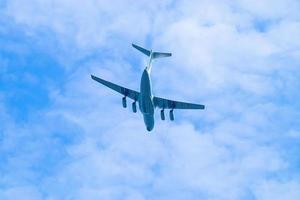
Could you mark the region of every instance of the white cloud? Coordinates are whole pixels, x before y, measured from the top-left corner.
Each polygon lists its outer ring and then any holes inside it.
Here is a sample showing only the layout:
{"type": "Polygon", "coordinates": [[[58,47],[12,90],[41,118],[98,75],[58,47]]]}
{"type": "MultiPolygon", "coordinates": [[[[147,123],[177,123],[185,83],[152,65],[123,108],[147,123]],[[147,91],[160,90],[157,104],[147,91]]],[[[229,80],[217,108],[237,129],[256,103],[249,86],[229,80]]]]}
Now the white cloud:
{"type": "Polygon", "coordinates": [[[255,2],[248,0],[240,0],[242,1],[238,1],[242,8],[249,12],[256,17],[261,19],[264,20],[274,20],[287,18],[288,19],[295,19],[299,18],[299,13],[296,11],[300,8],[300,4],[299,1],[287,0],[288,1],[277,0],[273,0],[255,1],[255,2]]]}
{"type": "Polygon", "coordinates": [[[289,131],[288,135],[293,138],[297,138],[295,139],[300,138],[300,131],[290,130],[292,131],[289,131]]]}
{"type": "MultiPolygon", "coordinates": [[[[290,81],[289,86],[298,80],[283,76],[281,81],[275,75],[287,61],[279,56],[283,51],[286,58],[298,62],[294,52],[299,51],[298,38],[299,26],[296,21],[299,17],[294,8],[286,9],[288,4],[283,1],[276,1],[272,10],[268,1],[256,2],[249,5],[249,1],[179,1],[175,2],[123,1],[112,2],[106,1],[49,1],[27,0],[26,2],[10,1],[5,12],[28,33],[39,39],[40,31],[50,32],[58,41],[57,46],[65,51],[57,59],[63,59],[72,64],[71,70],[67,71],[66,83],[62,87],[50,89],[51,107],[37,115],[42,118],[40,127],[32,124],[38,120],[29,121],[24,132],[21,125],[12,123],[16,130],[5,125],[6,134],[0,144],[9,143],[7,149],[15,149],[22,140],[28,140],[35,136],[39,140],[24,144],[30,149],[15,157],[16,161],[10,164],[15,167],[16,163],[29,167],[21,171],[20,176],[7,175],[7,179],[17,183],[26,181],[26,176],[38,173],[30,168],[34,162],[43,165],[39,157],[44,157],[48,152],[43,145],[55,145],[53,130],[71,126],[63,131],[62,135],[78,130],[81,137],[76,143],[55,146],[60,150],[64,150],[66,155],[58,158],[60,168],[49,174],[40,174],[41,178],[28,188],[16,190],[16,194],[24,194],[41,199],[38,191],[42,191],[43,197],[51,199],[160,199],[194,199],[200,196],[206,199],[272,199],[274,194],[280,193],[277,197],[296,199],[300,193],[292,192],[299,184],[299,180],[287,179],[283,183],[281,172],[287,172],[294,163],[282,155],[286,152],[280,140],[286,138],[286,128],[292,129],[283,119],[290,115],[297,116],[297,111],[283,107],[277,101],[277,94],[286,88],[281,82],[290,81]],[[127,57],[134,55],[128,47],[133,40],[142,43],[151,43],[156,50],[170,50],[175,54],[171,59],[158,61],[154,64],[153,71],[154,87],[158,95],[193,101],[200,101],[208,105],[207,110],[187,115],[188,119],[184,122],[180,118],[174,125],[170,122],[158,122],[154,132],[150,134],[146,132],[140,115],[124,112],[121,106],[121,97],[109,90],[98,85],[90,79],[89,74],[95,73],[109,80],[138,89],[139,78],[136,71],[141,69],[131,65],[139,63],[127,57]],[[255,28],[254,20],[258,18],[264,20],[283,20],[271,25],[266,31],[261,32],[255,28]],[[8,135],[19,129],[22,137],[8,135]],[[94,57],[97,48],[103,55],[94,57]],[[56,120],[61,121],[57,127],[56,120]],[[32,136],[31,129],[36,130],[32,136]],[[28,158],[23,155],[29,152],[28,158]],[[38,133],[45,133],[41,137],[38,133]]],[[[9,199],[14,188],[9,181],[5,182],[10,188],[0,194],[9,199]]],[[[293,63],[289,63],[287,69],[292,70],[298,69],[293,63]]],[[[289,1],[296,7],[297,1],[289,1]]]]}
{"type": "Polygon", "coordinates": [[[266,200],[270,200],[272,199],[276,200],[287,199],[298,199],[300,195],[299,189],[300,187],[299,182],[295,181],[286,182],[282,181],[265,181],[260,184],[256,186],[255,187],[255,192],[257,196],[258,199],[266,200]]]}
{"type": "Polygon", "coordinates": [[[2,192],[0,188],[0,195],[1,199],[10,200],[18,199],[31,200],[38,200],[42,199],[42,195],[37,191],[36,192],[36,187],[32,186],[23,186],[25,187],[20,187],[10,188],[6,190],[2,190],[2,192]]]}

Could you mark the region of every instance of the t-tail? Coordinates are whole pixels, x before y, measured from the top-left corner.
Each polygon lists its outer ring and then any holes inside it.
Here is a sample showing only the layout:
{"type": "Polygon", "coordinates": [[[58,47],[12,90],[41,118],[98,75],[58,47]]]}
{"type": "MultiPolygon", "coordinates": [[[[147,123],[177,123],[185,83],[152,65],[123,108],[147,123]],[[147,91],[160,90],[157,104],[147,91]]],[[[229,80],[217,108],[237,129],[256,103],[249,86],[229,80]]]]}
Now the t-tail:
{"type": "Polygon", "coordinates": [[[157,52],[153,52],[152,50],[148,50],[144,48],[134,44],[132,44],[133,47],[149,57],[149,62],[147,67],[146,68],[146,69],[150,74],[152,61],[153,60],[158,58],[169,57],[173,55],[171,53],[157,52]]]}

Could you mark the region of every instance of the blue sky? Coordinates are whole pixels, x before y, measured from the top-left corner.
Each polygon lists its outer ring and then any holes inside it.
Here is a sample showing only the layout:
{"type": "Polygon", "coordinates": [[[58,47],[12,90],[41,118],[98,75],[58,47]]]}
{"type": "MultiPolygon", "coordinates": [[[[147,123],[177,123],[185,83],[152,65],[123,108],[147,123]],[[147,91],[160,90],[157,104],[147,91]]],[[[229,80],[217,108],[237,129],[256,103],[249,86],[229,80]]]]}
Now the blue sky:
{"type": "Polygon", "coordinates": [[[0,0],[0,195],[0,199],[142,199],[263,199],[300,199],[300,101],[299,89],[300,69],[300,4],[298,0],[254,1],[245,0],[225,1],[146,1],[118,0],[113,2],[104,0],[71,1],[65,0],[37,0],[11,1],[0,0]],[[152,81],[155,95],[178,100],[204,103],[208,108],[204,111],[175,111],[175,122],[161,122],[157,113],[155,130],[150,134],[145,129],[141,115],[122,109],[121,96],[91,80],[90,73],[138,91],[141,73],[147,61],[145,57],[130,46],[132,42],[159,51],[169,51],[173,53],[173,57],[155,61],[152,71],[152,81]]]}

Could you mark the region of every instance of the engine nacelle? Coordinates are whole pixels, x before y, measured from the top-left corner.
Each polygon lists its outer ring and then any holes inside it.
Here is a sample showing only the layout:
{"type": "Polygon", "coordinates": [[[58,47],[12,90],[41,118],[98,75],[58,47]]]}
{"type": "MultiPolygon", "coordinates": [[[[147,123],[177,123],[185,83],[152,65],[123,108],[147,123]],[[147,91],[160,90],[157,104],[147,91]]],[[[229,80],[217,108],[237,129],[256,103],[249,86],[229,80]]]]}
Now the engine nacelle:
{"type": "Polygon", "coordinates": [[[165,120],[165,118],[164,109],[162,109],[160,114],[161,118],[161,120],[165,120]]]}
{"type": "Polygon", "coordinates": [[[170,110],[170,112],[169,116],[171,121],[174,121],[174,115],[173,110],[174,109],[170,110]]]}
{"type": "Polygon", "coordinates": [[[132,103],[132,110],[135,114],[137,111],[136,101],[132,103]]]}
{"type": "Polygon", "coordinates": [[[123,108],[126,108],[127,106],[127,104],[126,97],[124,97],[123,96],[122,101],[123,108]]]}

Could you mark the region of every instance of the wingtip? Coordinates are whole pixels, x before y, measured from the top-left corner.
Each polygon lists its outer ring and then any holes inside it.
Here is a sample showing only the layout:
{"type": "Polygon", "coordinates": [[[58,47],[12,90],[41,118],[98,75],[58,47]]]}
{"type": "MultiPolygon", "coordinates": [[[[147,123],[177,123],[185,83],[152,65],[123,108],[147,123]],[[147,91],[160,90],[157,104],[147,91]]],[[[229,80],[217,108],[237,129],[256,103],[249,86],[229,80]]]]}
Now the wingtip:
{"type": "Polygon", "coordinates": [[[95,76],[91,74],[91,77],[94,81],[95,77],[95,76]]]}

